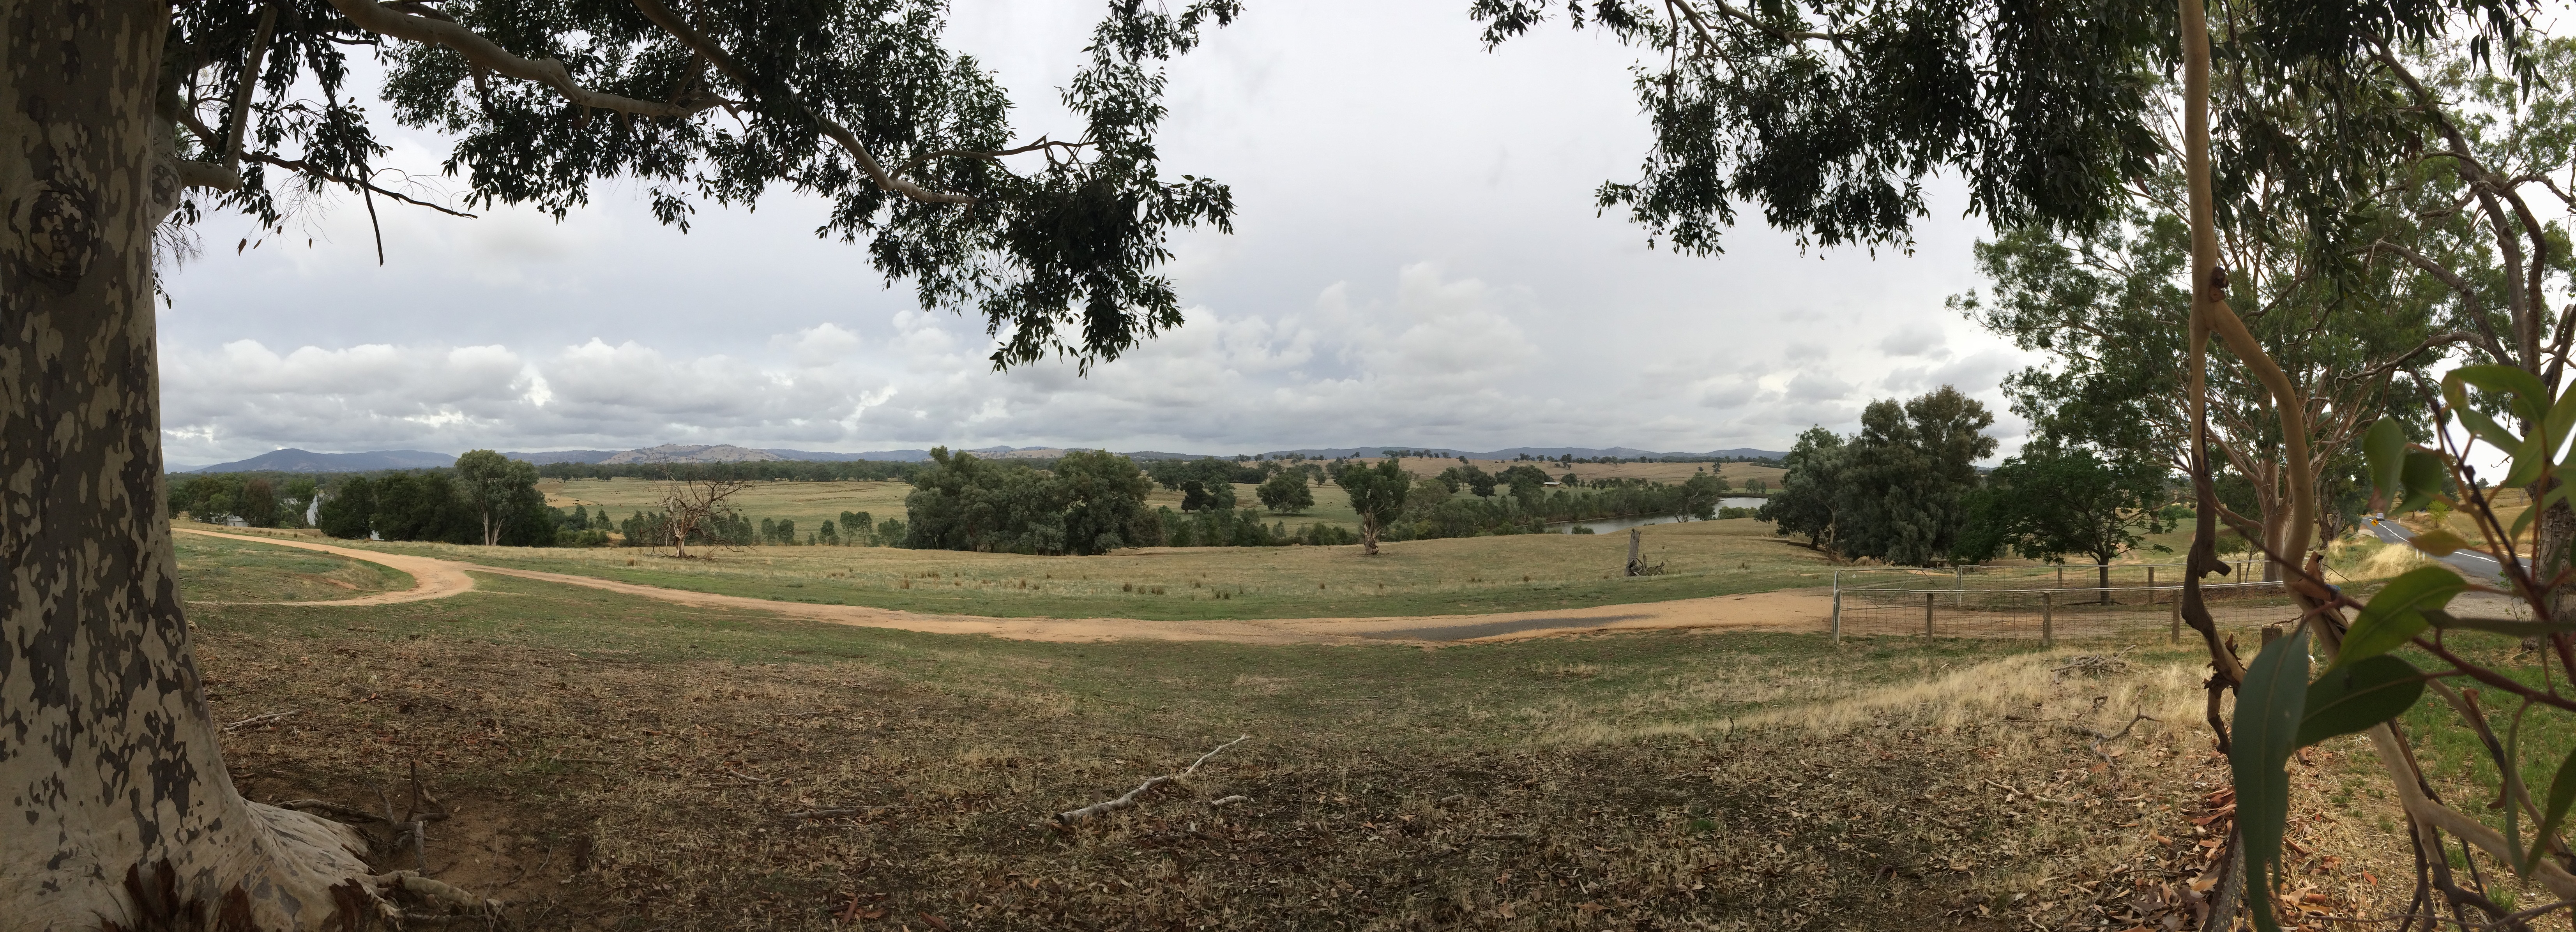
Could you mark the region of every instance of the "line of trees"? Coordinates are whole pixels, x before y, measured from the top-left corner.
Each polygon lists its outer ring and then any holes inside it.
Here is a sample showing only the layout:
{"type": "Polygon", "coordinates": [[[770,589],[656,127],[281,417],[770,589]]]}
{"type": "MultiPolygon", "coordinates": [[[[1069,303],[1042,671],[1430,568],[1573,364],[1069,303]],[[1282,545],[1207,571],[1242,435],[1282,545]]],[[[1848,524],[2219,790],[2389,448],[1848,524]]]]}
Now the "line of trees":
{"type": "Polygon", "coordinates": [[[535,486],[534,470],[511,470],[481,486],[451,470],[422,470],[343,477],[326,490],[316,511],[318,528],[331,537],[535,547],[556,546],[568,515],[547,505],[535,486]]]}
{"type": "Polygon", "coordinates": [[[610,479],[629,478],[653,480],[686,481],[706,479],[753,481],[905,481],[927,464],[868,460],[838,461],[782,460],[770,461],[713,463],[638,463],[612,464],[557,462],[534,467],[540,477],[552,479],[610,479]]]}
{"type": "Polygon", "coordinates": [[[239,523],[253,527],[303,528],[308,525],[307,514],[319,488],[315,477],[289,474],[219,473],[174,477],[167,485],[168,512],[175,517],[183,515],[198,521],[217,524],[239,523]]]}

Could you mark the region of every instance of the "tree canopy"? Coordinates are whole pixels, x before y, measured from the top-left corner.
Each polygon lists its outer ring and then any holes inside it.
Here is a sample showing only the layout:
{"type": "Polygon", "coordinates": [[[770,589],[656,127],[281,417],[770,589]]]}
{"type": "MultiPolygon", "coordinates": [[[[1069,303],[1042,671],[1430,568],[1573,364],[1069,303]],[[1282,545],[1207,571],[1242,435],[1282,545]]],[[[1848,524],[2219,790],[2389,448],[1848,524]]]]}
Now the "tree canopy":
{"type": "Polygon", "coordinates": [[[1238,14],[1237,0],[1200,0],[1177,10],[1131,0],[1110,3],[1060,96],[1082,125],[1029,139],[1008,120],[1011,104],[988,65],[946,44],[947,0],[851,0],[674,8],[661,0],[552,5],[499,2],[429,4],[307,0],[299,3],[202,3],[177,6],[160,78],[164,116],[177,122],[183,223],[215,210],[238,210],[271,227],[328,188],[359,196],[455,212],[523,204],[563,218],[611,179],[641,189],[659,221],[685,231],[701,203],[748,207],[781,193],[825,199],[832,210],[816,234],[861,243],[887,283],[910,282],[924,308],[975,308],[1001,343],[991,360],[1002,367],[1062,353],[1086,364],[1112,358],[1180,320],[1177,294],[1158,270],[1172,229],[1202,225],[1231,229],[1231,192],[1209,178],[1163,175],[1154,137],[1165,115],[1162,64],[1238,14]],[[383,100],[396,122],[445,134],[456,142],[435,170],[465,183],[463,205],[443,205],[381,173],[425,173],[431,166],[391,166],[350,80],[349,53],[375,48],[388,67],[383,100]]]}
{"type": "Polygon", "coordinates": [[[2099,568],[2107,602],[2108,563],[2142,543],[2144,533],[2162,529],[2156,507],[2168,501],[2167,468],[2151,459],[2112,460],[2089,448],[2039,441],[2003,461],[1964,502],[1970,518],[1954,546],[1957,562],[1983,562],[2007,551],[2029,558],[2061,563],[2068,554],[2089,557],[2099,568]]]}

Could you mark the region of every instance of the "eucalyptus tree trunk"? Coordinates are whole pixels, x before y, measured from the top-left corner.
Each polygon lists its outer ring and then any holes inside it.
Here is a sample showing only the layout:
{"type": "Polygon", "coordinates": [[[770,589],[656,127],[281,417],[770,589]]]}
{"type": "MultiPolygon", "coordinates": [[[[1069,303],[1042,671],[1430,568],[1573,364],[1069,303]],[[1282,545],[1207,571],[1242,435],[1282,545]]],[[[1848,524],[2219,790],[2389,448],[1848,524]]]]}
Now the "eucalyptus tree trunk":
{"type": "Polygon", "coordinates": [[[363,839],[344,825],[243,800],[230,782],[202,694],[177,584],[163,490],[155,348],[153,232],[180,195],[168,123],[154,112],[169,7],[157,0],[0,0],[0,199],[9,213],[0,235],[0,553],[0,799],[0,930],[173,927],[169,907],[204,910],[205,927],[314,928],[363,898],[363,839]],[[128,892],[129,878],[148,891],[167,883],[176,903],[137,904],[128,892]]]}

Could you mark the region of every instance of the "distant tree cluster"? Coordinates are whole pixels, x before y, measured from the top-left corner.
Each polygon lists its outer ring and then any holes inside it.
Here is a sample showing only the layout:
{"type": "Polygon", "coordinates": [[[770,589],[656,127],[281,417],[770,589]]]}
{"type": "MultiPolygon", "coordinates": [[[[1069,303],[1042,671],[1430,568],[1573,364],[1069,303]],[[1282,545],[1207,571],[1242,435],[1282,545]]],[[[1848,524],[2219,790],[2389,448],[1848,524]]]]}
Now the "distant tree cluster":
{"type": "Polygon", "coordinates": [[[604,542],[605,535],[584,535],[590,520],[585,513],[582,528],[566,528],[570,516],[548,505],[535,487],[538,473],[526,463],[507,460],[485,449],[460,456],[458,468],[346,476],[324,491],[316,513],[319,530],[343,539],[419,540],[463,544],[540,547],[604,542]]]}
{"type": "Polygon", "coordinates": [[[316,478],[303,475],[253,473],[219,473],[172,478],[167,487],[168,509],[171,516],[186,515],[200,522],[264,527],[302,528],[308,526],[307,514],[319,490],[316,478]]]}
{"type": "Polygon", "coordinates": [[[1153,483],[1129,458],[1095,451],[1074,451],[1056,462],[1052,471],[1041,471],[1021,463],[988,460],[942,447],[931,450],[932,467],[914,473],[910,480],[915,489],[905,500],[908,518],[904,545],[911,548],[1044,554],[1096,554],[1127,547],[1160,545],[1163,541],[1161,524],[1145,504],[1153,483]]]}
{"type": "Polygon", "coordinates": [[[2089,556],[2096,565],[2104,602],[2109,602],[2109,562],[2142,543],[2143,534],[2165,530],[2158,507],[2170,500],[2166,468],[2156,460],[2141,458],[2113,459],[2086,448],[2043,437],[2004,461],[1968,499],[1969,525],[1956,544],[1958,562],[1981,562],[2009,551],[2030,559],[2062,562],[2067,554],[2089,556]]]}
{"type": "Polygon", "coordinates": [[[724,479],[750,481],[904,481],[927,464],[860,460],[844,461],[779,460],[775,461],[712,463],[641,463],[609,464],[558,462],[535,467],[541,477],[553,479],[606,479],[629,478],[677,481],[701,479],[724,479]]]}
{"type": "Polygon", "coordinates": [[[1787,472],[1779,488],[1755,514],[1759,519],[1774,522],[1776,534],[1807,536],[1810,545],[1851,558],[1871,558],[1905,565],[1929,565],[1952,558],[1970,521],[1970,495],[1981,483],[1974,462],[1995,452],[1996,440],[1983,432],[1994,420],[1980,403],[1946,385],[1939,389],[1901,403],[1891,398],[1874,401],[1863,410],[1861,431],[1847,439],[1820,427],[1803,432],[1784,462],[1787,472]]]}

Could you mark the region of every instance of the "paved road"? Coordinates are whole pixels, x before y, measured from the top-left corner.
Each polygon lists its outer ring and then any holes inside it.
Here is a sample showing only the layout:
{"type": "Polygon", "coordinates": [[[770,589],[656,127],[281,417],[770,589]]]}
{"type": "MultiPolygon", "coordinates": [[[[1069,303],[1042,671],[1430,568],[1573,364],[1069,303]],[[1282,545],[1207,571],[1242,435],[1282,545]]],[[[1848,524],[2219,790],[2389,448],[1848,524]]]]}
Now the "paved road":
{"type": "MultiPolygon", "coordinates": [[[[2460,550],[2446,557],[2436,558],[2469,574],[2474,578],[2501,577],[2501,566],[2498,560],[2484,553],[2471,550],[2460,550]]],[[[2391,520],[2384,520],[2382,516],[2371,516],[2365,519],[2369,527],[2381,540],[2391,543],[2400,543],[2414,536],[2414,532],[2391,520]]],[[[2530,565],[2527,557],[2519,561],[2526,566],[2530,565]]]]}

